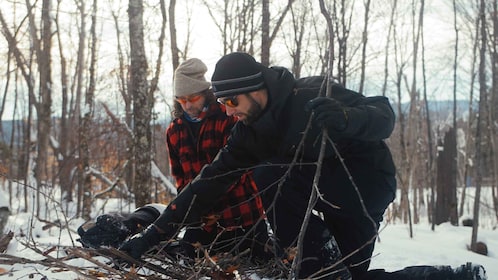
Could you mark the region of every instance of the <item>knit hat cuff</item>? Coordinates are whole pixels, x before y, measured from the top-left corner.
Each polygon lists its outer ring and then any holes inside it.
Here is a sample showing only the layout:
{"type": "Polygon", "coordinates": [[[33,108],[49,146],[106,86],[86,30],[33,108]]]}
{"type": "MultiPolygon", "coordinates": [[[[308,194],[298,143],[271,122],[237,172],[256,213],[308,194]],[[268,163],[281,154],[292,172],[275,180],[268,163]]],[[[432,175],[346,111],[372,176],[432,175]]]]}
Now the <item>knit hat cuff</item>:
{"type": "Polygon", "coordinates": [[[216,97],[224,97],[231,96],[258,90],[265,87],[265,83],[264,74],[267,67],[259,63],[249,54],[240,52],[236,52],[223,56],[217,63],[211,81],[213,87],[213,91],[216,97]]]}
{"type": "Polygon", "coordinates": [[[174,79],[175,96],[179,97],[183,96],[187,96],[192,94],[201,92],[209,88],[210,88],[211,84],[209,82],[201,80],[200,78],[193,78],[186,75],[176,73],[175,80],[174,79]]]}

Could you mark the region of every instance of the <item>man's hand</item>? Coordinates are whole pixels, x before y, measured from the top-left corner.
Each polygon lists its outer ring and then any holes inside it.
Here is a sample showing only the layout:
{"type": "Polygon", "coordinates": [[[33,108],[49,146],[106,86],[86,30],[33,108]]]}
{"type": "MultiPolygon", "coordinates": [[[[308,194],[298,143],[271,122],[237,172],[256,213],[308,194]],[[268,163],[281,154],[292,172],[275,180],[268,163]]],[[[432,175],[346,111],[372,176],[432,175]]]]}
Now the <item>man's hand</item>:
{"type": "Polygon", "coordinates": [[[317,123],[319,125],[338,132],[344,131],[347,127],[348,123],[348,115],[345,107],[338,101],[332,98],[324,97],[318,97],[309,101],[305,106],[305,111],[314,111],[314,119],[317,123]]]}
{"type": "Polygon", "coordinates": [[[135,259],[140,259],[142,255],[154,246],[160,243],[162,239],[162,235],[154,224],[152,224],[143,231],[143,232],[136,234],[126,241],[123,244],[119,249],[125,252],[129,255],[135,259]]]}
{"type": "Polygon", "coordinates": [[[78,228],[78,233],[80,237],[77,241],[81,242],[84,247],[93,248],[99,248],[102,246],[109,246],[118,248],[126,238],[132,234],[132,232],[128,226],[124,223],[125,217],[118,214],[104,214],[97,217],[95,222],[91,221],[86,222],[78,228]]]}

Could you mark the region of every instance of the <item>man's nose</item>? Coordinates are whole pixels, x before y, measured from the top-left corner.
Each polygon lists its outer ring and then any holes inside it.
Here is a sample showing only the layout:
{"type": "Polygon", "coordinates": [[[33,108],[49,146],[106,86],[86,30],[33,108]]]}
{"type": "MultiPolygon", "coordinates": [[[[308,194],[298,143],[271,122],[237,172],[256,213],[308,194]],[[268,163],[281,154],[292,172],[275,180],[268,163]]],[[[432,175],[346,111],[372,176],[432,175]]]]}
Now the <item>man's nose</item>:
{"type": "Polygon", "coordinates": [[[235,108],[229,107],[230,106],[225,106],[226,108],[226,113],[228,116],[232,116],[236,111],[235,108]]]}

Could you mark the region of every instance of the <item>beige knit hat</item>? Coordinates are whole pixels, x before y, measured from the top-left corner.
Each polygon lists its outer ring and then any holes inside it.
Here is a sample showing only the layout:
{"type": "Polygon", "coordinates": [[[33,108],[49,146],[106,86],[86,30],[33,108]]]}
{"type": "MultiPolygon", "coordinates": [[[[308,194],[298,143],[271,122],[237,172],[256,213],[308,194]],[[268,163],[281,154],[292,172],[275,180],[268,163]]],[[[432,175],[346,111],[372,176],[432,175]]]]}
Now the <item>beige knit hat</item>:
{"type": "Polygon", "coordinates": [[[174,75],[174,82],[175,96],[185,96],[200,92],[209,88],[211,83],[206,81],[204,75],[207,71],[207,67],[201,60],[196,58],[192,58],[185,61],[176,68],[174,75]]]}

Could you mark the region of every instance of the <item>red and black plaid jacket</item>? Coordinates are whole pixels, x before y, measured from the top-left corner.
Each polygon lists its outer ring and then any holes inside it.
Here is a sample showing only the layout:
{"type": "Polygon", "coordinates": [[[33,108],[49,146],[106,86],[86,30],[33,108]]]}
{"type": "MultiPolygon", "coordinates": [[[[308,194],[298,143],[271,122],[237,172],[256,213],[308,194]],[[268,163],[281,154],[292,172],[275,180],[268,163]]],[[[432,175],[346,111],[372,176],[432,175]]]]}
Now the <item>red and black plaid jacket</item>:
{"type": "MultiPolygon", "coordinates": [[[[176,179],[176,185],[179,191],[191,181],[200,171],[203,166],[211,162],[215,157],[220,149],[225,145],[231,129],[236,122],[236,118],[227,116],[224,107],[218,103],[210,104],[209,109],[202,122],[199,134],[195,144],[187,121],[184,117],[174,119],[169,126],[166,132],[172,176],[176,179]]],[[[220,202],[213,206],[212,213],[220,216],[219,224],[226,227],[250,226],[256,222],[263,213],[263,208],[261,199],[257,193],[257,188],[250,174],[251,173],[245,173],[238,182],[231,186],[226,195],[222,198],[220,202]]]]}

